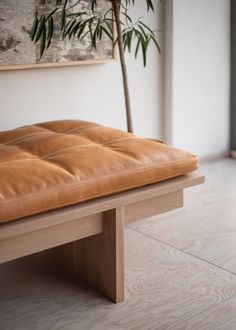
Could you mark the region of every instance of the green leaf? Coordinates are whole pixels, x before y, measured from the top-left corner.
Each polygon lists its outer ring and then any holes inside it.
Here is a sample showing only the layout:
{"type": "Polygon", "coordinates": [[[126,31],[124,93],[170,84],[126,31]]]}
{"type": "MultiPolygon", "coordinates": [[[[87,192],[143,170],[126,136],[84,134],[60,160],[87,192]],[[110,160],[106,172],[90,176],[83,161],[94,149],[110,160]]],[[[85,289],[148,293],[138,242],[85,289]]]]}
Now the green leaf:
{"type": "Polygon", "coordinates": [[[144,39],[147,39],[148,37],[148,35],[145,31],[141,25],[138,25],[140,30],[141,30],[142,36],[143,34],[144,39]]]}
{"type": "Polygon", "coordinates": [[[151,36],[151,39],[154,43],[159,53],[160,54],[161,54],[161,50],[159,45],[156,40],[155,37],[151,36]]]}
{"type": "Polygon", "coordinates": [[[48,22],[48,33],[47,40],[51,39],[53,35],[54,27],[54,22],[52,17],[50,15],[48,22]]]}
{"type": "Polygon", "coordinates": [[[81,37],[86,25],[84,24],[83,24],[79,27],[77,37],[79,40],[80,38],[81,37]]]}
{"type": "Polygon", "coordinates": [[[113,31],[112,24],[110,23],[111,22],[106,20],[105,23],[109,30],[111,35],[113,35],[113,31]]]}
{"type": "Polygon", "coordinates": [[[142,49],[143,57],[143,62],[145,68],[146,66],[147,60],[146,47],[143,43],[142,45],[142,49]]]}
{"type": "Polygon", "coordinates": [[[31,37],[31,41],[33,41],[35,37],[38,25],[38,21],[39,22],[37,17],[35,17],[33,22],[32,25],[30,37],[31,37]]]}
{"type": "Polygon", "coordinates": [[[147,48],[150,40],[148,39],[150,38],[144,38],[142,34],[141,34],[139,30],[137,30],[136,28],[135,33],[137,37],[140,42],[142,51],[143,59],[143,63],[145,68],[146,67],[147,59],[147,48]]]}
{"type": "Polygon", "coordinates": [[[97,0],[90,0],[91,4],[91,8],[94,13],[95,8],[97,5],[97,0]]]}
{"type": "Polygon", "coordinates": [[[100,27],[102,28],[102,32],[103,30],[104,32],[110,39],[111,40],[113,41],[113,35],[109,32],[111,31],[107,30],[104,26],[100,27]]]}
{"type": "Polygon", "coordinates": [[[134,30],[132,30],[128,32],[127,35],[127,43],[128,51],[131,52],[132,39],[133,31],[134,30]]]}
{"type": "Polygon", "coordinates": [[[44,24],[42,31],[40,41],[40,58],[42,57],[45,49],[46,39],[46,28],[44,24]]]}
{"type": "Polygon", "coordinates": [[[39,20],[39,24],[35,39],[35,43],[37,43],[41,37],[41,35],[44,28],[45,30],[45,16],[41,16],[39,20]]]}
{"type": "Polygon", "coordinates": [[[89,25],[89,31],[91,39],[91,44],[92,48],[95,48],[96,50],[96,36],[93,32],[92,28],[92,24],[90,20],[89,25]]]}
{"type": "Polygon", "coordinates": [[[64,30],[63,37],[64,38],[68,35],[69,35],[72,29],[73,29],[73,25],[74,27],[76,23],[76,20],[72,20],[70,21],[69,21],[64,30]]]}
{"type": "Polygon", "coordinates": [[[76,23],[76,26],[75,24],[71,31],[69,37],[70,39],[73,34],[74,37],[77,32],[81,24],[81,21],[80,21],[76,23]]]}
{"type": "Polygon", "coordinates": [[[124,16],[127,21],[129,21],[130,24],[132,24],[132,20],[131,17],[126,13],[128,12],[122,12],[121,14],[124,16]]]}
{"type": "Polygon", "coordinates": [[[141,43],[145,43],[146,40],[140,32],[139,30],[135,29],[134,31],[137,38],[140,39],[141,43]]]}
{"type": "Polygon", "coordinates": [[[147,5],[147,9],[149,12],[150,8],[154,13],[154,7],[152,1],[153,0],[146,0],[147,5]]]}
{"type": "Polygon", "coordinates": [[[141,21],[139,21],[138,24],[140,27],[140,24],[144,26],[152,35],[154,35],[154,31],[149,28],[146,24],[141,21]]]}
{"type": "Polygon", "coordinates": [[[135,58],[137,58],[138,52],[140,47],[141,41],[139,40],[138,39],[135,51],[135,58]]]}
{"type": "Polygon", "coordinates": [[[100,24],[99,31],[99,38],[101,41],[102,38],[103,28],[100,24]]]}
{"type": "Polygon", "coordinates": [[[65,28],[66,22],[66,12],[64,8],[61,13],[61,31],[65,28]]]}
{"type": "Polygon", "coordinates": [[[50,46],[51,42],[51,38],[49,39],[48,39],[46,48],[48,49],[50,46]]]}

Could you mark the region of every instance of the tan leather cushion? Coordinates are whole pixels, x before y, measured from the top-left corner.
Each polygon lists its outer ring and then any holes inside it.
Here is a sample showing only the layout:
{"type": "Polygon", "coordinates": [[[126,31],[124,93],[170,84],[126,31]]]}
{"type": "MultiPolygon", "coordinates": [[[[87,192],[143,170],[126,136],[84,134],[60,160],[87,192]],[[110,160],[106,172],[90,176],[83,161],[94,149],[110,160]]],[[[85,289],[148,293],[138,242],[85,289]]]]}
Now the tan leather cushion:
{"type": "Polygon", "coordinates": [[[66,120],[43,123],[31,126],[22,127],[11,131],[0,132],[0,222],[5,222],[15,219],[74,204],[106,195],[112,194],[177,176],[190,172],[196,169],[198,165],[198,160],[196,156],[160,143],[149,141],[119,130],[104,127],[93,123],[77,120],[66,120]]]}

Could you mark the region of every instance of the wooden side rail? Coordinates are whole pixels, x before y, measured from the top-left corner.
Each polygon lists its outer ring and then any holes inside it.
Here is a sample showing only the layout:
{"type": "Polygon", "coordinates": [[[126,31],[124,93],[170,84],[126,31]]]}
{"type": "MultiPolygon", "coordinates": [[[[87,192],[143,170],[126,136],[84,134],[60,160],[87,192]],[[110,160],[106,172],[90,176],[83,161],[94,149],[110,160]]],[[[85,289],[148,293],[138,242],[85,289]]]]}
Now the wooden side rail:
{"type": "Polygon", "coordinates": [[[69,272],[87,282],[115,302],[121,302],[124,298],[124,259],[123,224],[130,223],[151,216],[163,213],[183,206],[183,190],[188,187],[199,184],[204,182],[204,177],[194,171],[193,173],[119,194],[98,199],[73,206],[29,217],[0,225],[0,263],[8,261],[42,251],[45,258],[49,257],[59,263],[69,272]]]}

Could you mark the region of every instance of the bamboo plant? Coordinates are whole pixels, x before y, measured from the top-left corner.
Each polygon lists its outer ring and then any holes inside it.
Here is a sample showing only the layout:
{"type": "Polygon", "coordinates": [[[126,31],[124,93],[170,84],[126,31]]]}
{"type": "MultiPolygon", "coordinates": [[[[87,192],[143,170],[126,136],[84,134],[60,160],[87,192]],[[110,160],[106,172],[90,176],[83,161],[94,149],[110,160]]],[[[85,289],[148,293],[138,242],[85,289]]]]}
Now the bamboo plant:
{"type": "MultiPolygon", "coordinates": [[[[120,63],[121,67],[123,83],[125,104],[127,125],[127,130],[132,133],[133,129],[127,71],[124,53],[126,50],[130,53],[133,49],[135,59],[141,52],[144,66],[147,64],[147,51],[152,42],[160,53],[160,48],[157,42],[155,33],[141,18],[134,21],[130,14],[132,7],[135,7],[136,0],[106,0],[110,5],[106,13],[102,15],[98,12],[97,8],[99,0],[88,0],[88,5],[86,10],[81,10],[80,4],[82,0],[67,1],[69,0],[56,0],[54,8],[51,12],[45,15],[40,15],[36,10],[31,31],[31,40],[36,43],[40,43],[40,56],[42,57],[46,49],[50,47],[53,36],[54,38],[55,25],[59,21],[54,18],[60,16],[60,38],[76,38],[81,41],[89,35],[91,43],[91,48],[96,48],[98,43],[105,36],[110,38],[114,47],[118,45],[120,63]],[[116,28],[116,34],[113,33],[113,27],[114,23],[116,28]]],[[[146,4],[147,14],[151,11],[154,11],[153,0],[144,0],[146,4]]]]}

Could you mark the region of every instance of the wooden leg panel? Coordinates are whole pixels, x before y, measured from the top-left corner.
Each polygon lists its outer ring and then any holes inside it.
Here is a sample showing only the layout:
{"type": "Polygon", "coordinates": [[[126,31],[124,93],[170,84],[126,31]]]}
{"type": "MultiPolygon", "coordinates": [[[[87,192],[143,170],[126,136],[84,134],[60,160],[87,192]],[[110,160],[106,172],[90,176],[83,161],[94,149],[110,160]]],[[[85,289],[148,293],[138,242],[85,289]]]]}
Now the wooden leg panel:
{"type": "Polygon", "coordinates": [[[124,211],[122,207],[104,212],[103,219],[103,233],[92,236],[43,252],[43,256],[40,257],[45,260],[48,256],[51,264],[52,260],[56,265],[61,267],[67,272],[83,281],[103,294],[111,300],[116,303],[120,302],[124,300],[124,239],[123,234],[124,228],[124,211]]]}
{"type": "Polygon", "coordinates": [[[83,280],[104,294],[114,302],[118,303],[124,300],[124,248],[123,225],[123,208],[113,209],[104,213],[104,233],[80,240],[74,243],[74,251],[76,263],[75,264],[75,271],[83,280]]]}

